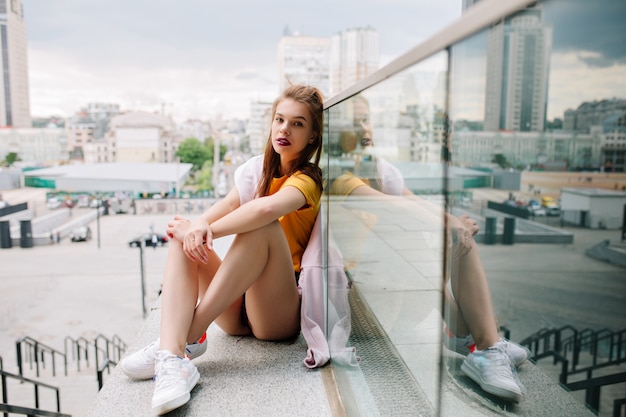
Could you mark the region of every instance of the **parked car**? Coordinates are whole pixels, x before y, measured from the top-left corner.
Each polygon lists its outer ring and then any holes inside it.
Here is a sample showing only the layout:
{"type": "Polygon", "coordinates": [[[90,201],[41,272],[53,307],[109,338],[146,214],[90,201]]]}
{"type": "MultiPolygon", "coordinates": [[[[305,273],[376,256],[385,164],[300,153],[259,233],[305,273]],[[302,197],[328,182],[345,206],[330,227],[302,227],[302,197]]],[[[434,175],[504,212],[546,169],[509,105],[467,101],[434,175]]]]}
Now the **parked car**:
{"type": "Polygon", "coordinates": [[[539,208],[541,207],[541,203],[538,200],[534,199],[530,199],[528,202],[528,206],[532,209],[534,210],[539,208]]]}
{"type": "Polygon", "coordinates": [[[52,197],[47,200],[47,208],[50,209],[56,209],[62,206],[62,203],[60,199],[56,197],[52,197]]]}
{"type": "Polygon", "coordinates": [[[549,196],[544,196],[541,201],[541,204],[544,208],[548,216],[559,216],[560,214],[560,207],[558,203],[553,198],[549,196]]]}
{"type": "Polygon", "coordinates": [[[557,205],[555,206],[546,207],[545,209],[546,213],[548,216],[560,216],[560,210],[561,212],[560,206],[557,205]]]}
{"type": "Polygon", "coordinates": [[[86,241],[90,240],[92,236],[91,229],[87,226],[82,226],[76,228],[72,230],[70,234],[70,238],[72,242],[77,242],[86,241]]]}
{"type": "Polygon", "coordinates": [[[530,210],[530,213],[534,216],[540,217],[542,216],[546,216],[546,210],[540,206],[529,206],[530,210]]]}
{"type": "MultiPolygon", "coordinates": [[[[132,240],[128,243],[130,247],[140,247],[142,240],[146,248],[152,246],[153,234],[149,232],[141,235],[132,240]]],[[[155,233],[157,240],[157,246],[161,246],[165,245],[168,241],[168,237],[164,235],[159,233],[155,233]]]]}

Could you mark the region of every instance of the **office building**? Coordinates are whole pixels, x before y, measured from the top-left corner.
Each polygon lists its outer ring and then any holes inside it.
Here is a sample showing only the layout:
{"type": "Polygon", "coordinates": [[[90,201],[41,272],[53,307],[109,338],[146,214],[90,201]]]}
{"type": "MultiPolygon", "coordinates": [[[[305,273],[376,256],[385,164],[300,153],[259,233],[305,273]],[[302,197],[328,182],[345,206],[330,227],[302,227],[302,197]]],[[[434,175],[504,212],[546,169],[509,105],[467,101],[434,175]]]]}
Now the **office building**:
{"type": "Polygon", "coordinates": [[[0,126],[22,128],[28,128],[32,127],[30,111],[26,26],[23,8],[21,0],[0,0],[0,43],[1,47],[0,62],[2,66],[2,81],[0,85],[0,126]]]}
{"type": "Polygon", "coordinates": [[[279,85],[281,91],[290,84],[303,84],[315,86],[326,96],[329,94],[329,48],[330,40],[326,38],[313,37],[287,33],[279,42],[278,51],[279,73],[279,85]]]}
{"type": "Polygon", "coordinates": [[[549,59],[551,51],[552,29],[542,21],[542,10],[539,5],[521,11],[492,26],[489,30],[488,35],[484,130],[539,131],[543,131],[545,123],[549,73],[549,59]]]}
{"type": "Polygon", "coordinates": [[[329,75],[330,95],[336,94],[351,85],[364,78],[375,71],[379,68],[379,33],[373,28],[368,26],[364,28],[353,28],[342,31],[332,36],[330,40],[330,64],[329,75]]]}

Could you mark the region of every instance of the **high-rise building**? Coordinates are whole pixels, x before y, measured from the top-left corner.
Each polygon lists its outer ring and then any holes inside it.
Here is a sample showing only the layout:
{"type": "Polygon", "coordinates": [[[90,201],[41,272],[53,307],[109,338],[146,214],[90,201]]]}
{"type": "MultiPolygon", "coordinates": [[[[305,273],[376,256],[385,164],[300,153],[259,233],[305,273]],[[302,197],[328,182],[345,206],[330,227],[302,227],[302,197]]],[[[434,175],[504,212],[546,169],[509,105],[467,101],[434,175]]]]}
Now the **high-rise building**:
{"type": "Polygon", "coordinates": [[[246,129],[246,135],[248,139],[248,144],[250,152],[254,155],[262,153],[266,144],[270,130],[271,120],[272,102],[258,100],[251,103],[250,108],[250,117],[246,129]]]}
{"type": "Polygon", "coordinates": [[[489,29],[488,36],[484,130],[543,131],[545,122],[549,72],[549,62],[552,40],[552,29],[542,21],[542,10],[539,5],[522,11],[494,25],[489,29]]]}
{"type": "Polygon", "coordinates": [[[279,69],[279,82],[281,90],[289,84],[308,84],[319,88],[326,97],[333,95],[362,79],[378,69],[379,65],[379,36],[377,31],[371,27],[348,29],[337,33],[330,38],[321,38],[301,35],[287,30],[281,40],[278,47],[279,69]]]}
{"type": "Polygon", "coordinates": [[[27,39],[23,8],[21,0],[0,0],[0,43],[1,47],[0,62],[2,69],[2,81],[0,85],[0,126],[8,126],[22,128],[28,128],[32,126],[30,110],[27,52],[27,39]]]}
{"type": "Polygon", "coordinates": [[[278,51],[279,73],[279,85],[281,91],[290,84],[303,84],[317,87],[326,97],[329,92],[329,39],[287,33],[279,42],[278,51]]]}
{"type": "Polygon", "coordinates": [[[379,68],[379,33],[373,28],[368,26],[364,28],[353,28],[342,31],[332,36],[330,42],[330,77],[329,82],[331,95],[337,94],[344,89],[369,75],[379,68]]]}

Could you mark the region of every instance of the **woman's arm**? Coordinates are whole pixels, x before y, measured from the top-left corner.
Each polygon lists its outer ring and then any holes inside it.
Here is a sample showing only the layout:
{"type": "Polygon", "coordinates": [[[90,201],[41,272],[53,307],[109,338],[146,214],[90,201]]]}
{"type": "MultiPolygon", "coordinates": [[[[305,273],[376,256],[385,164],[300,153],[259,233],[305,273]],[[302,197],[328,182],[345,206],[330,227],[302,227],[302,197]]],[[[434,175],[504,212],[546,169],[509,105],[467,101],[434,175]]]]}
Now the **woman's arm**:
{"type": "Polygon", "coordinates": [[[233,188],[224,198],[218,201],[210,207],[196,219],[192,221],[182,216],[176,216],[168,224],[166,231],[169,237],[177,240],[183,243],[186,233],[192,228],[203,228],[213,221],[237,209],[240,205],[239,195],[237,189],[233,188]]]}
{"type": "Polygon", "coordinates": [[[302,192],[294,186],[286,186],[271,196],[267,196],[255,199],[241,206],[236,210],[212,222],[210,225],[211,230],[215,238],[238,233],[242,233],[260,228],[276,220],[281,217],[302,207],[306,204],[306,200],[302,192]]]}
{"type": "Polygon", "coordinates": [[[350,195],[355,195],[377,197],[394,201],[398,204],[403,204],[408,201],[412,202],[411,211],[413,214],[433,222],[443,222],[445,215],[446,232],[448,244],[454,247],[457,256],[464,256],[471,248],[471,238],[477,233],[479,229],[476,222],[465,215],[458,218],[446,212],[440,207],[427,200],[415,195],[409,190],[404,188],[402,197],[389,195],[376,190],[365,184],[356,188],[350,195]]]}
{"type": "Polygon", "coordinates": [[[213,239],[229,235],[246,232],[260,228],[276,220],[285,215],[302,207],[306,204],[306,199],[300,190],[292,186],[287,186],[270,196],[257,198],[231,211],[227,211],[220,217],[215,218],[211,214],[221,214],[225,212],[218,209],[201,217],[190,224],[183,239],[183,249],[189,258],[205,263],[209,260],[207,250],[211,250],[213,239]]]}

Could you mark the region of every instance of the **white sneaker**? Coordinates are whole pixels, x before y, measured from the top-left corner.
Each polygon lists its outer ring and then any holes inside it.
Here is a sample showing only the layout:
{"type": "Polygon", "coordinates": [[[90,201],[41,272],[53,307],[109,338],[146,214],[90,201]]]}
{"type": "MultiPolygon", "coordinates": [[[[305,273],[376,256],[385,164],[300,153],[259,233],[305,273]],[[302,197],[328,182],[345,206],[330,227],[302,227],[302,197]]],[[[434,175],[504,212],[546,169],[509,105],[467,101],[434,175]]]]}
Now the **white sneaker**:
{"type": "Polygon", "coordinates": [[[191,395],[191,391],[199,381],[200,375],[196,368],[188,358],[181,358],[172,354],[168,351],[164,350],[160,350],[156,352],[156,371],[154,379],[155,383],[154,393],[152,399],[152,411],[157,415],[162,415],[179,407],[187,403],[190,399],[191,395]]]}
{"type": "Polygon", "coordinates": [[[191,360],[196,358],[200,356],[206,352],[207,348],[207,336],[205,332],[202,337],[196,342],[190,344],[186,344],[185,355],[191,360]]]}
{"type": "Polygon", "coordinates": [[[471,333],[464,337],[458,337],[453,334],[448,328],[444,329],[443,338],[444,346],[453,351],[466,356],[472,352],[476,349],[476,345],[471,333]]]}
{"type": "MultiPolygon", "coordinates": [[[[476,349],[476,344],[471,334],[464,337],[456,337],[447,327],[444,329],[443,338],[444,346],[453,351],[463,355],[468,355],[476,349]]],[[[517,367],[521,366],[526,360],[530,358],[531,354],[530,350],[525,347],[506,339],[502,338],[500,340],[503,344],[505,350],[511,358],[511,362],[517,367]]]]}
{"type": "Polygon", "coordinates": [[[461,366],[461,370],[469,377],[477,383],[485,391],[501,398],[514,402],[518,402],[522,399],[523,391],[521,385],[518,380],[515,369],[512,365],[511,359],[504,346],[504,342],[499,342],[492,346],[482,351],[476,350],[467,356],[461,366]]]}
{"type": "MultiPolygon", "coordinates": [[[[156,353],[159,348],[160,340],[158,339],[142,349],[126,357],[121,361],[120,366],[123,372],[130,378],[139,380],[150,379],[155,375],[155,361],[156,353]]],[[[187,344],[185,350],[186,356],[190,359],[194,359],[205,353],[207,348],[206,332],[199,341],[191,344],[187,344]]]]}
{"type": "Polygon", "coordinates": [[[517,367],[521,366],[526,360],[530,358],[531,354],[530,350],[523,346],[503,338],[499,339],[503,344],[504,349],[507,353],[511,359],[511,362],[517,367]]]}

